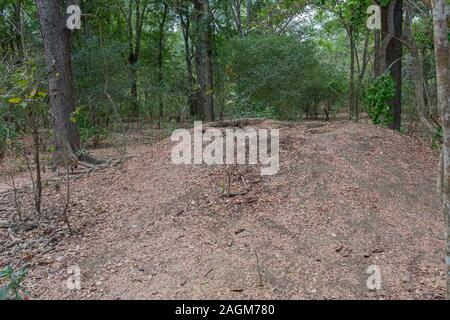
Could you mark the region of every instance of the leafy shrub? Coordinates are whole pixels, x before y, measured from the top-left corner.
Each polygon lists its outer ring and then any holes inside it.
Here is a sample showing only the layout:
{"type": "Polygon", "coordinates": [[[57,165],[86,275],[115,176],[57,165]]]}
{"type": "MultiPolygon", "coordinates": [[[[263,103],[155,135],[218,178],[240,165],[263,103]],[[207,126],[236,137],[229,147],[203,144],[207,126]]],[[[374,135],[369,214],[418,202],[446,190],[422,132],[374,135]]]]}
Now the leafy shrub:
{"type": "Polygon", "coordinates": [[[365,101],[367,105],[369,115],[372,120],[373,124],[389,126],[393,121],[392,106],[391,108],[390,100],[394,97],[395,93],[395,85],[394,81],[390,75],[383,75],[376,79],[367,89],[365,95],[365,101]]]}
{"type": "Polygon", "coordinates": [[[297,119],[306,112],[305,108],[311,101],[318,102],[323,101],[326,91],[326,84],[322,79],[327,79],[326,71],[317,57],[314,45],[309,42],[300,40],[294,36],[264,35],[255,35],[243,38],[235,39],[232,43],[230,63],[227,67],[227,75],[236,85],[236,93],[239,98],[247,103],[247,107],[242,106],[246,109],[240,109],[245,114],[247,110],[251,113],[255,110],[263,110],[263,113],[267,111],[280,119],[297,119]]]}
{"type": "Polygon", "coordinates": [[[16,135],[16,134],[12,127],[6,123],[0,115],[0,160],[4,155],[8,146],[16,135]]]}
{"type": "Polygon", "coordinates": [[[80,107],[72,114],[71,121],[78,124],[79,129],[80,133],[80,138],[82,143],[91,143],[94,147],[107,138],[109,134],[107,129],[99,124],[95,115],[89,113],[89,108],[80,107]],[[95,120],[90,120],[92,118],[95,120]],[[88,116],[91,115],[91,117],[88,116]]]}
{"type": "Polygon", "coordinates": [[[22,269],[19,271],[15,272],[11,266],[8,266],[1,271],[0,272],[0,280],[7,282],[3,287],[0,287],[0,300],[9,300],[13,299],[18,300],[27,300],[29,295],[23,286],[23,282],[28,275],[28,271],[26,269],[22,269]]]}
{"type": "Polygon", "coordinates": [[[234,92],[231,94],[232,98],[227,102],[232,106],[232,110],[231,110],[233,117],[240,118],[262,118],[269,119],[274,117],[275,113],[274,108],[264,104],[257,101],[253,101],[239,95],[236,95],[234,92]]]}
{"type": "Polygon", "coordinates": [[[436,149],[440,149],[443,141],[443,131],[442,126],[438,126],[435,131],[432,138],[432,148],[438,150],[436,149]]]}

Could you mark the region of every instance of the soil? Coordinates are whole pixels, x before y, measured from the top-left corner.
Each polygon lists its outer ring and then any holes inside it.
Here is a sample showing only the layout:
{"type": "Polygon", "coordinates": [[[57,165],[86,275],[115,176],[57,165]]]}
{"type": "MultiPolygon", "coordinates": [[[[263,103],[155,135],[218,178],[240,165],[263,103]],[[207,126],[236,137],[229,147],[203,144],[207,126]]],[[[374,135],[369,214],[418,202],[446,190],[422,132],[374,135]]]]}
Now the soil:
{"type": "Polygon", "coordinates": [[[74,234],[70,236],[63,219],[65,184],[46,183],[43,214],[38,224],[32,213],[31,189],[21,186],[18,196],[23,204],[23,222],[10,222],[15,213],[12,189],[4,185],[0,189],[0,265],[25,266],[30,272],[25,284],[34,298],[43,299],[443,299],[445,294],[444,251],[444,226],[439,197],[436,188],[438,156],[429,146],[413,138],[379,127],[345,121],[287,123],[264,120],[257,128],[280,128],[281,165],[278,175],[261,177],[258,166],[239,166],[173,165],[170,160],[173,144],[168,138],[153,144],[135,144],[128,149],[132,157],[121,166],[89,172],[72,180],[69,213],[74,234]],[[370,265],[380,266],[381,274],[381,290],[370,291],[365,284],[370,275],[365,272],[370,265]],[[81,290],[68,290],[68,268],[75,265],[81,269],[81,290]],[[236,196],[223,196],[228,172],[232,178],[231,190],[236,196]]]}

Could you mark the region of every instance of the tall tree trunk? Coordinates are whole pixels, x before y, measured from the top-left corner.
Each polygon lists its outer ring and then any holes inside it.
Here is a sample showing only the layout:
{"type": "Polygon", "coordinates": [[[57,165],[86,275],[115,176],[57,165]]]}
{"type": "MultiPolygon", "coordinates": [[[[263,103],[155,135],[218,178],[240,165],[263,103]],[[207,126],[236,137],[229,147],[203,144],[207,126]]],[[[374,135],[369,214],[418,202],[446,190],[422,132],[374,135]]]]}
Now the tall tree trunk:
{"type": "Polygon", "coordinates": [[[158,75],[159,97],[159,127],[161,127],[161,122],[163,118],[164,114],[163,90],[163,61],[164,47],[165,27],[169,6],[164,2],[164,9],[162,18],[160,22],[159,29],[159,36],[158,59],[158,75]]]}
{"type": "Polygon", "coordinates": [[[348,31],[350,50],[351,51],[350,56],[351,60],[350,64],[349,87],[349,97],[350,115],[350,119],[354,121],[358,121],[358,115],[356,110],[355,99],[355,58],[356,54],[355,49],[354,38],[353,27],[349,25],[349,31],[348,31]]]}
{"type": "MultiPolygon", "coordinates": [[[[369,62],[369,50],[370,32],[367,32],[365,37],[363,53],[361,62],[362,64],[358,64],[358,79],[355,92],[354,105],[355,113],[355,117],[356,121],[359,121],[359,115],[360,111],[359,104],[360,103],[359,98],[359,93],[360,93],[363,82],[369,62]]],[[[355,46],[354,51],[356,58],[358,57],[357,53],[357,49],[355,46]]]]}
{"type": "Polygon", "coordinates": [[[381,32],[380,36],[381,38],[381,42],[379,54],[380,74],[385,72],[388,66],[386,64],[386,49],[392,37],[389,31],[389,17],[390,7],[392,4],[389,6],[382,6],[381,9],[381,32]]]}
{"type": "Polygon", "coordinates": [[[78,128],[76,124],[70,120],[75,109],[74,83],[72,69],[71,45],[70,41],[71,33],[66,27],[65,18],[60,14],[64,11],[60,6],[58,0],[36,0],[38,15],[43,39],[49,79],[49,92],[53,125],[53,130],[55,150],[54,158],[55,164],[61,164],[65,161],[67,156],[72,158],[80,151],[80,137],[78,128]]]}
{"type": "Polygon", "coordinates": [[[25,52],[24,26],[22,14],[23,10],[23,5],[22,0],[17,0],[15,4],[14,5],[14,18],[13,25],[15,36],[15,46],[18,60],[22,62],[25,54],[25,52]]]}
{"type": "Polygon", "coordinates": [[[244,35],[244,33],[242,23],[241,10],[242,4],[242,0],[232,0],[234,1],[230,1],[230,4],[233,15],[234,21],[235,19],[236,28],[238,32],[239,36],[243,37],[244,35]]]}
{"type": "Polygon", "coordinates": [[[438,102],[442,117],[443,131],[443,153],[442,187],[443,210],[445,223],[445,236],[446,242],[445,246],[446,252],[447,295],[448,300],[450,297],[450,82],[449,76],[450,68],[448,33],[447,20],[444,0],[433,0],[433,9],[434,39],[436,60],[437,76],[438,102]]]}
{"type": "MultiPolygon", "coordinates": [[[[189,111],[192,118],[197,114],[197,101],[195,96],[194,87],[194,78],[193,73],[191,53],[190,44],[190,13],[183,13],[183,10],[178,10],[178,14],[180,19],[184,41],[185,51],[185,58],[187,74],[188,86],[187,103],[189,107],[189,111]]],[[[185,7],[184,10],[188,10],[185,7]]]]}
{"type": "Polygon", "coordinates": [[[392,108],[393,122],[390,127],[392,130],[400,130],[401,126],[402,96],[402,42],[401,42],[403,30],[403,0],[393,0],[395,3],[393,13],[393,17],[389,17],[389,19],[393,19],[393,36],[386,49],[386,64],[390,71],[395,83],[395,95],[392,101],[392,108]]]}
{"type": "Polygon", "coordinates": [[[381,46],[381,35],[380,31],[376,31],[374,34],[374,67],[373,74],[374,78],[378,78],[380,76],[381,70],[380,52],[381,46]]]}
{"type": "Polygon", "coordinates": [[[213,74],[212,51],[212,27],[211,14],[209,6],[209,0],[193,0],[195,12],[195,18],[197,31],[196,40],[196,62],[197,76],[200,88],[198,92],[198,110],[201,118],[208,121],[214,121],[213,90],[213,74]]]}
{"type": "Polygon", "coordinates": [[[424,71],[423,68],[423,60],[420,52],[417,47],[412,27],[413,26],[414,12],[413,4],[408,3],[405,8],[404,36],[403,37],[409,48],[410,55],[412,59],[412,71],[415,88],[415,92],[418,115],[421,122],[430,136],[435,135],[436,127],[430,120],[430,116],[428,110],[428,104],[426,100],[424,71]]]}
{"type": "Polygon", "coordinates": [[[38,124],[36,112],[33,112],[32,107],[29,107],[29,120],[32,128],[33,148],[33,152],[35,168],[36,176],[34,183],[34,197],[36,213],[39,215],[41,214],[42,192],[42,186],[41,169],[39,151],[39,137],[38,124]]]}
{"type": "MultiPolygon", "coordinates": [[[[129,48],[128,57],[129,73],[130,87],[131,105],[132,115],[137,116],[139,109],[138,103],[137,80],[137,72],[136,67],[137,61],[137,57],[135,54],[133,39],[133,35],[134,35],[132,23],[133,11],[133,1],[130,0],[129,3],[127,17],[126,21],[127,21],[128,46],[129,48]]],[[[135,4],[139,6],[139,3],[135,4]]]]}
{"type": "Polygon", "coordinates": [[[247,10],[247,32],[245,33],[249,34],[251,32],[252,24],[252,0],[247,0],[246,8],[247,10]]]}
{"type": "Polygon", "coordinates": [[[131,106],[133,115],[137,116],[139,112],[138,89],[138,65],[140,50],[142,29],[144,18],[147,12],[147,3],[145,0],[141,8],[141,0],[129,0],[128,11],[126,15],[129,53],[128,54],[129,73],[130,83],[130,92],[132,101],[131,106]],[[133,32],[133,2],[135,5],[134,9],[135,11],[135,27],[133,32]]]}

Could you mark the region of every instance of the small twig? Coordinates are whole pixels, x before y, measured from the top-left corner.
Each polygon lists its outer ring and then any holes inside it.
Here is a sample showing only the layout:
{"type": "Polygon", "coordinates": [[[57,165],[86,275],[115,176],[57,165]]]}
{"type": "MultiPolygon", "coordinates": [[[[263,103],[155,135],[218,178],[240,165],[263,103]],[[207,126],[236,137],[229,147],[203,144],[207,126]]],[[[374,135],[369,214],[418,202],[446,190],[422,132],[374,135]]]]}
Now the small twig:
{"type": "Polygon", "coordinates": [[[65,207],[63,212],[63,216],[70,234],[71,236],[73,233],[69,219],[68,215],[68,211],[70,203],[70,174],[69,163],[70,162],[66,161],[66,172],[67,176],[66,177],[67,181],[67,185],[66,198],[65,207]]]}
{"type": "Polygon", "coordinates": [[[227,194],[223,194],[222,197],[231,198],[237,197],[238,196],[242,196],[248,194],[248,191],[244,191],[242,192],[234,193],[228,192],[227,194]]]}
{"type": "Polygon", "coordinates": [[[257,267],[259,278],[259,286],[262,287],[264,286],[263,281],[263,279],[261,271],[259,259],[256,249],[254,250],[255,254],[257,263],[257,267]]]}
{"type": "MultiPolygon", "coordinates": [[[[19,219],[19,221],[22,220],[22,212],[21,207],[22,204],[18,197],[18,189],[15,180],[16,170],[16,166],[14,163],[13,167],[13,171],[11,175],[10,173],[9,175],[12,181],[13,194],[14,198],[14,203],[17,215],[19,219]]],[[[7,171],[3,164],[0,165],[7,171]]],[[[7,185],[11,187],[11,185],[7,184],[7,185]]]]}
{"type": "Polygon", "coordinates": [[[244,188],[247,189],[248,188],[246,180],[244,176],[242,175],[241,174],[241,178],[244,184],[244,188]]]}

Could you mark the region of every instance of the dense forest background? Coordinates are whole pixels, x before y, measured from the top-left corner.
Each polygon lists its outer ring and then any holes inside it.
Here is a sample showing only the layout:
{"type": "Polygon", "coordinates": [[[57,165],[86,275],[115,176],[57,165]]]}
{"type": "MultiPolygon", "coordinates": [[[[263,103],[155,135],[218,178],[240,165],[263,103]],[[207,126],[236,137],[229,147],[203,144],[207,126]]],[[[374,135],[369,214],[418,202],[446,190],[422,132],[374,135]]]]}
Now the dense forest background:
{"type": "MultiPolygon", "coordinates": [[[[73,58],[75,109],[69,110],[71,120],[78,125],[83,146],[89,143],[97,144],[110,135],[121,133],[124,123],[148,124],[169,129],[194,119],[212,119],[259,117],[292,120],[320,117],[330,117],[347,112],[356,121],[361,112],[367,112],[374,122],[393,127],[404,132],[417,130],[414,122],[422,120],[430,134],[439,137],[436,80],[431,13],[421,1],[406,1],[401,6],[400,27],[403,31],[387,45],[385,31],[370,31],[366,25],[369,16],[366,11],[372,1],[214,1],[209,4],[203,1],[80,1],[82,15],[82,28],[71,33],[70,42],[73,58]],[[391,54],[396,42],[400,43],[400,53],[391,54]]],[[[6,142],[30,130],[29,111],[33,109],[35,125],[46,135],[51,135],[47,81],[48,71],[36,9],[33,1],[1,1],[1,89],[2,99],[0,135],[3,152],[6,142]],[[29,97],[34,89],[37,93],[31,107],[29,97]]],[[[389,13],[388,3],[382,10],[389,13]]]]}

